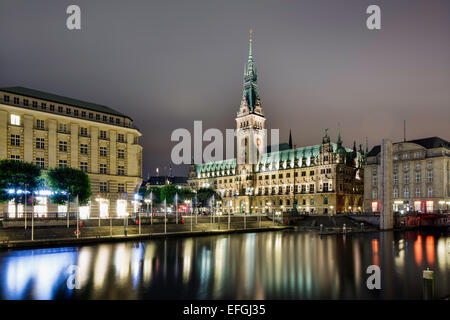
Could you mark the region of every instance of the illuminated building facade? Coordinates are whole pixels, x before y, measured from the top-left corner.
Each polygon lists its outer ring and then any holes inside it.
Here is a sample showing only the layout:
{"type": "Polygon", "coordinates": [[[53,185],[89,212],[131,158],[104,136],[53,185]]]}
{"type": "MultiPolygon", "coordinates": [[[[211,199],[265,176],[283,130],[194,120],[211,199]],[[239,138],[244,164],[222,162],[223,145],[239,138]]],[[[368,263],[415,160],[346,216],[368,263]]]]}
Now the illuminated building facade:
{"type": "MultiPolygon", "coordinates": [[[[133,124],[132,119],[108,107],[22,87],[0,88],[0,159],[11,159],[34,163],[44,169],[55,167],[71,167],[81,169],[89,175],[91,182],[93,195],[89,205],[79,209],[81,217],[97,217],[120,216],[132,212],[134,200],[132,196],[142,182],[142,147],[139,143],[140,132],[133,124]]],[[[51,204],[45,196],[40,196],[34,210],[44,216],[49,212],[57,212],[65,215],[68,208],[51,204]]],[[[14,204],[4,204],[3,211],[7,211],[14,217],[14,204]]],[[[19,215],[23,208],[19,208],[19,215]]]]}
{"type": "MultiPolygon", "coordinates": [[[[450,176],[450,143],[438,137],[427,138],[395,143],[393,144],[392,155],[393,166],[392,175],[392,204],[394,212],[408,212],[412,211],[422,213],[427,212],[448,211],[450,207],[450,190],[449,186],[450,176]]],[[[365,212],[380,212],[380,164],[380,146],[375,146],[368,154],[365,168],[364,189],[365,212]]]]}
{"type": "Polygon", "coordinates": [[[188,182],[189,186],[195,190],[205,187],[211,187],[221,194],[222,200],[218,205],[223,213],[279,213],[295,209],[301,212],[324,214],[333,214],[354,211],[363,211],[363,180],[364,176],[362,167],[364,159],[360,145],[360,150],[345,148],[339,134],[336,144],[332,142],[326,129],[320,144],[296,148],[290,142],[287,148],[280,148],[275,152],[265,152],[265,137],[266,120],[261,103],[257,80],[258,78],[252,52],[252,39],[250,39],[249,57],[244,73],[243,95],[236,119],[237,158],[201,164],[191,165],[188,182]]]}

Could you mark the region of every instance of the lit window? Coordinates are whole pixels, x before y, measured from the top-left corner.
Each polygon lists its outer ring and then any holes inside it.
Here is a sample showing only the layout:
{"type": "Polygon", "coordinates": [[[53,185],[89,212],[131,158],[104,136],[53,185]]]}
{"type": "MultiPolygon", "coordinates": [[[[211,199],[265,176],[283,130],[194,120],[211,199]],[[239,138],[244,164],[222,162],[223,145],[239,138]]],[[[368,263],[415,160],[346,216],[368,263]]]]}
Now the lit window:
{"type": "Polygon", "coordinates": [[[20,125],[20,116],[12,114],[11,115],[10,117],[11,125],[20,125]]]}
{"type": "Polygon", "coordinates": [[[80,206],[79,208],[79,211],[80,219],[88,219],[90,215],[90,206],[88,205],[84,206],[80,206]]]}
{"type": "Polygon", "coordinates": [[[100,216],[102,218],[106,218],[108,217],[109,209],[109,201],[106,199],[95,199],[99,202],[99,206],[100,216]]]}
{"type": "Polygon", "coordinates": [[[374,201],[373,203],[372,201],[372,212],[377,212],[378,210],[378,202],[374,201]]]}
{"type": "Polygon", "coordinates": [[[66,216],[67,214],[67,209],[68,209],[67,205],[58,205],[58,216],[66,216]]]}
{"type": "MultiPolygon", "coordinates": [[[[14,199],[13,199],[8,202],[8,217],[11,218],[16,218],[16,212],[15,213],[16,208],[14,199]]],[[[23,204],[19,203],[18,204],[18,215],[17,217],[19,217],[23,216],[24,208],[23,204]]]]}
{"type": "Polygon", "coordinates": [[[127,216],[127,201],[125,200],[117,200],[116,206],[117,214],[120,217],[127,216]]]}
{"type": "Polygon", "coordinates": [[[47,197],[35,197],[36,203],[36,205],[34,205],[34,213],[38,215],[38,217],[46,217],[47,215],[47,197]]]}
{"type": "Polygon", "coordinates": [[[426,201],[426,211],[429,212],[433,212],[433,201],[426,201]]]}

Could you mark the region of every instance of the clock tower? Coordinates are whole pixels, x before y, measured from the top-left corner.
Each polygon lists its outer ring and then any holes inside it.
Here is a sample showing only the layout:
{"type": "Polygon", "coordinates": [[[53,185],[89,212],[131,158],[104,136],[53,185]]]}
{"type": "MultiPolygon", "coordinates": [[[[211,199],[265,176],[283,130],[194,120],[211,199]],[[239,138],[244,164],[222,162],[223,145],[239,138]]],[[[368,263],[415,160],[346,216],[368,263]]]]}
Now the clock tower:
{"type": "Polygon", "coordinates": [[[253,172],[253,166],[259,161],[261,154],[265,152],[266,144],[265,119],[260,99],[257,81],[258,80],[256,67],[253,60],[252,49],[252,30],[250,30],[249,49],[248,61],[244,68],[243,93],[238,113],[236,119],[237,153],[237,162],[240,174],[248,174],[253,172]]]}

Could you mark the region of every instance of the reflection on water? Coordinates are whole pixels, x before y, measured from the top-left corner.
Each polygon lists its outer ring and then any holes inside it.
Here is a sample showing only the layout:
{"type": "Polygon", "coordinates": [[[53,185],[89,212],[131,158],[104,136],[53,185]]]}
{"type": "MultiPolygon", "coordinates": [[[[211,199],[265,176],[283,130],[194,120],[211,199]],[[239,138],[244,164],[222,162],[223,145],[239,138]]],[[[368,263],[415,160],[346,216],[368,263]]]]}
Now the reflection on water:
{"type": "Polygon", "coordinates": [[[156,240],[138,243],[129,242],[79,247],[0,252],[0,299],[129,299],[305,299],[422,299],[422,270],[428,267],[435,271],[436,285],[436,296],[443,297],[450,294],[450,237],[436,234],[398,233],[389,232],[357,235],[319,237],[319,235],[286,231],[166,240],[156,240]],[[372,264],[380,265],[382,274],[381,291],[366,289],[366,268],[372,264]],[[80,290],[67,288],[68,268],[72,265],[77,265],[80,290]]]}

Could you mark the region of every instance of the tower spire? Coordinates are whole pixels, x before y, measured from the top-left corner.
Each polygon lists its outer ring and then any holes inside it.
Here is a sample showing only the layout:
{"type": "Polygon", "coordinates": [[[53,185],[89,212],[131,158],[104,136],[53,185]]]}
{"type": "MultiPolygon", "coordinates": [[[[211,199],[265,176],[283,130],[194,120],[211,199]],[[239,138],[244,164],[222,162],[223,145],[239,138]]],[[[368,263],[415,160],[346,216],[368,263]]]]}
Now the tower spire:
{"type": "Polygon", "coordinates": [[[342,143],[340,132],[340,127],[338,130],[338,138],[337,143],[339,147],[340,145],[341,147],[342,143]]]}
{"type": "Polygon", "coordinates": [[[250,29],[249,40],[249,49],[248,60],[246,65],[244,69],[243,86],[243,99],[241,105],[248,107],[248,111],[254,112],[256,108],[256,112],[262,114],[262,110],[260,104],[260,100],[258,87],[257,80],[257,72],[255,64],[253,58],[253,51],[252,47],[253,39],[253,31],[254,30],[250,29]]]}
{"type": "Polygon", "coordinates": [[[293,148],[292,137],[291,130],[290,128],[289,137],[289,148],[292,149],[293,148]]]}
{"type": "Polygon", "coordinates": [[[251,37],[253,37],[252,33],[253,35],[253,31],[251,28],[249,31],[249,61],[252,60],[252,44],[253,38],[251,37]]]}

